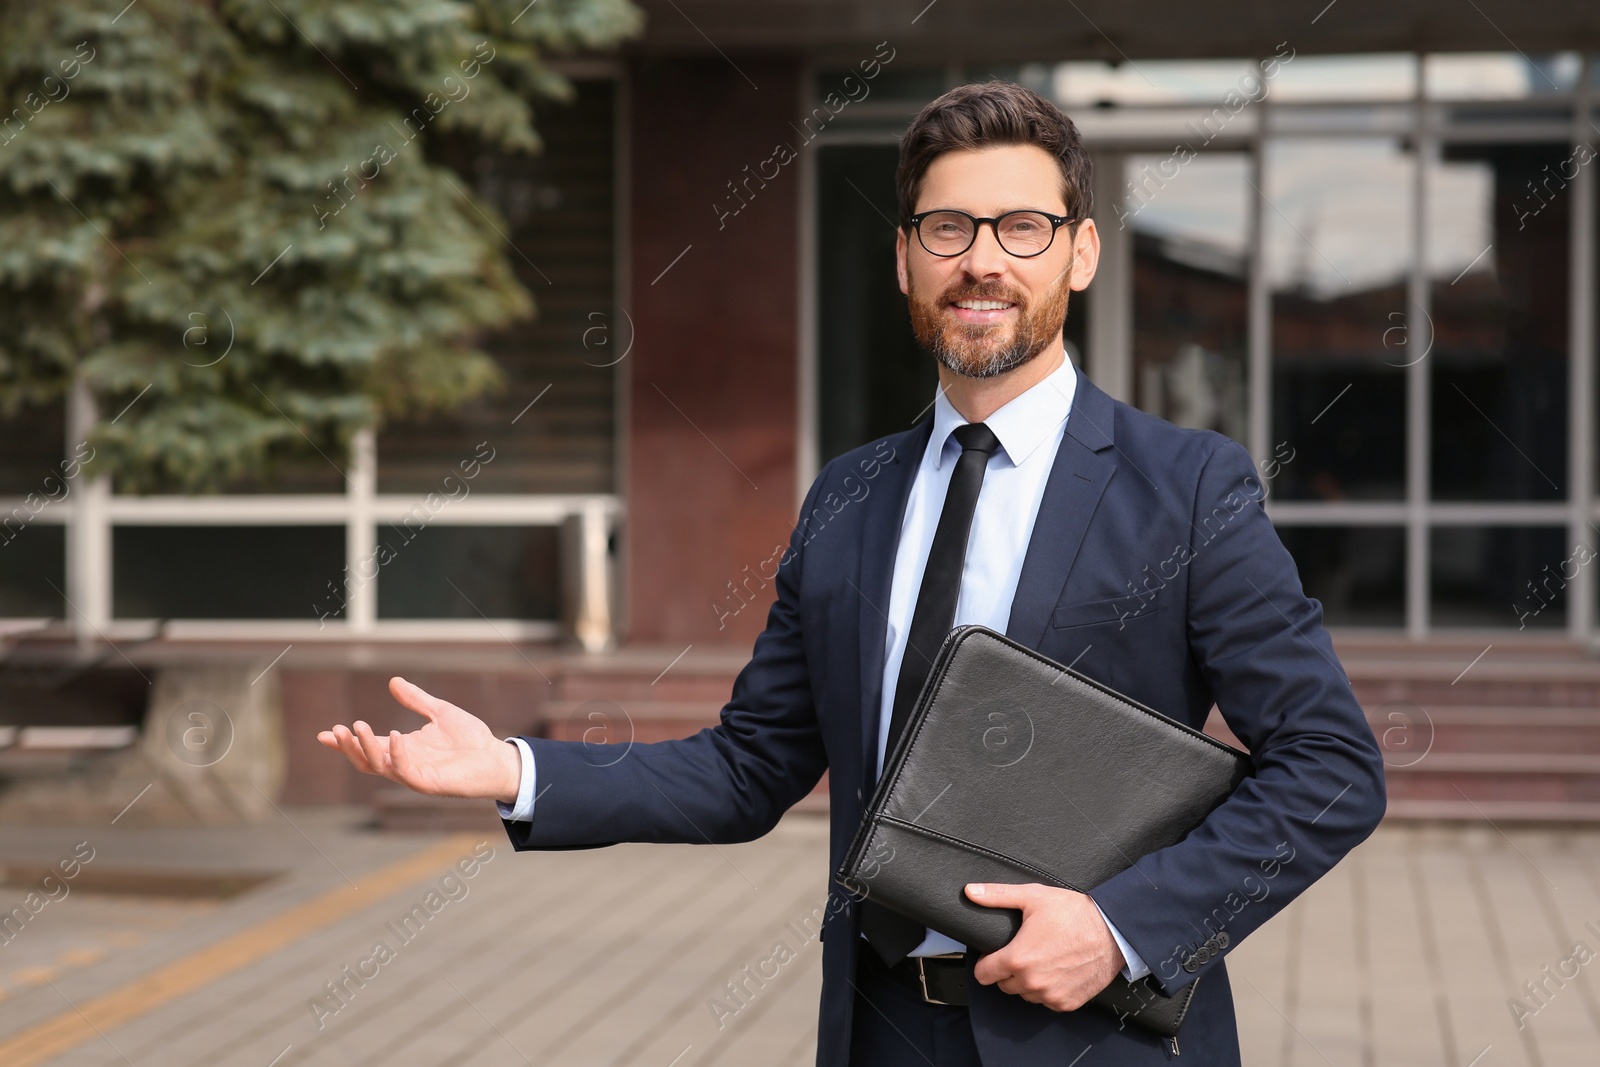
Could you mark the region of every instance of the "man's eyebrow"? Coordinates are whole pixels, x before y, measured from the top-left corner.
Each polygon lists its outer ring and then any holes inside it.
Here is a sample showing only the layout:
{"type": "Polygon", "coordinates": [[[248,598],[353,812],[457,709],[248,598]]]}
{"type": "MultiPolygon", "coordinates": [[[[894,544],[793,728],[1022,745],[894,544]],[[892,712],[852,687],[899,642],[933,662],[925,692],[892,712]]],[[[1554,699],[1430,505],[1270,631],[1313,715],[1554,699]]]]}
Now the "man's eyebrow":
{"type": "Polygon", "coordinates": [[[947,205],[932,206],[912,213],[916,214],[926,214],[937,211],[961,211],[979,217],[998,217],[1013,211],[1036,211],[1051,215],[1071,217],[1071,212],[1067,209],[1052,209],[1030,204],[1019,206],[1003,208],[992,216],[986,216],[975,210],[947,205]]]}

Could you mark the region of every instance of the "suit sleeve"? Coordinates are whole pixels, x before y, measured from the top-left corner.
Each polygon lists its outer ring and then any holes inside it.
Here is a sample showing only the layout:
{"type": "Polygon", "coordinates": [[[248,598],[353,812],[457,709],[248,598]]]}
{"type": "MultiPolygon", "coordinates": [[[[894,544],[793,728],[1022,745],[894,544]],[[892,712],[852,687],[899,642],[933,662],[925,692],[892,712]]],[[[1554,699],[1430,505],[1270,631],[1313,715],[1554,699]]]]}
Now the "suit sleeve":
{"type": "Polygon", "coordinates": [[[1252,754],[1253,773],[1183,841],[1144,857],[1091,892],[1103,912],[1151,967],[1153,978],[1169,995],[1205,973],[1231,949],[1319,878],[1374,830],[1386,808],[1382,754],[1331,645],[1319,602],[1304,595],[1294,563],[1261,506],[1266,492],[1245,449],[1229,440],[1209,456],[1198,480],[1189,544],[1186,623],[1189,650],[1228,725],[1252,754]]]}
{"type": "MultiPolygon", "coordinates": [[[[525,737],[538,772],[537,818],[531,821],[502,820],[515,850],[586,848],[625,842],[727,843],[755,839],[772,828],[785,811],[812,790],[826,768],[826,756],[816,716],[801,628],[800,596],[806,526],[802,522],[794,531],[773,575],[776,595],[750,660],[737,676],[718,725],[687,738],[661,742],[596,744],[525,737]]],[[[800,514],[810,515],[831,466],[830,461],[809,490],[800,514]]]]}

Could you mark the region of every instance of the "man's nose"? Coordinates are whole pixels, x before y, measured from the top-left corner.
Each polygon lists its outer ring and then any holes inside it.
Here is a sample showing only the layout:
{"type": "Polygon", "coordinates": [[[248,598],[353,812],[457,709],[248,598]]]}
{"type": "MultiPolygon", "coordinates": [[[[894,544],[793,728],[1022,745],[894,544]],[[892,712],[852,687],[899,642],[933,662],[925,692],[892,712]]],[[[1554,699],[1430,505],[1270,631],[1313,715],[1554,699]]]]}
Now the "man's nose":
{"type": "Polygon", "coordinates": [[[973,243],[963,255],[961,266],[969,275],[980,279],[994,277],[1004,272],[1009,256],[1001,247],[992,225],[985,223],[979,225],[973,243]]]}

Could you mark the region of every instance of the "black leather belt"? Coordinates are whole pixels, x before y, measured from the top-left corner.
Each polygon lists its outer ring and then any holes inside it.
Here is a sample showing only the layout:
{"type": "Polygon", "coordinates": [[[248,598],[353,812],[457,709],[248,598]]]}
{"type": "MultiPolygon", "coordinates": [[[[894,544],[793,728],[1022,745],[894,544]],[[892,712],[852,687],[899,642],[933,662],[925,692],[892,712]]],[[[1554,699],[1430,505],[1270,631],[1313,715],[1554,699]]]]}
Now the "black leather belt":
{"type": "Polygon", "coordinates": [[[887,966],[869,945],[862,945],[861,950],[868,964],[915,993],[926,1003],[967,1007],[966,966],[963,954],[907,957],[893,967],[887,966]]]}

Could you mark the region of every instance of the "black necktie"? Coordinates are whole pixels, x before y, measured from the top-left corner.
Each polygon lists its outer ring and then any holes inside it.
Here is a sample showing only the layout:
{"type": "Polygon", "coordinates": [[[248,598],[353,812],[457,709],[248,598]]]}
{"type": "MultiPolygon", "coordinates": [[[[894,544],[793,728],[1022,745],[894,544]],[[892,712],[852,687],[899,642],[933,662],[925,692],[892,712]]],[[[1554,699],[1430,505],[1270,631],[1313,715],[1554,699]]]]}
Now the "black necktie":
{"type": "MultiPolygon", "coordinates": [[[[1000,444],[992,431],[983,423],[969,423],[955,429],[952,434],[963,450],[952,475],[924,571],[897,680],[884,759],[887,764],[931,669],[932,662],[954,621],[971,524],[989,457],[1000,444]]],[[[925,938],[923,926],[868,899],[862,903],[862,929],[871,945],[889,966],[898,963],[925,938]]]]}

